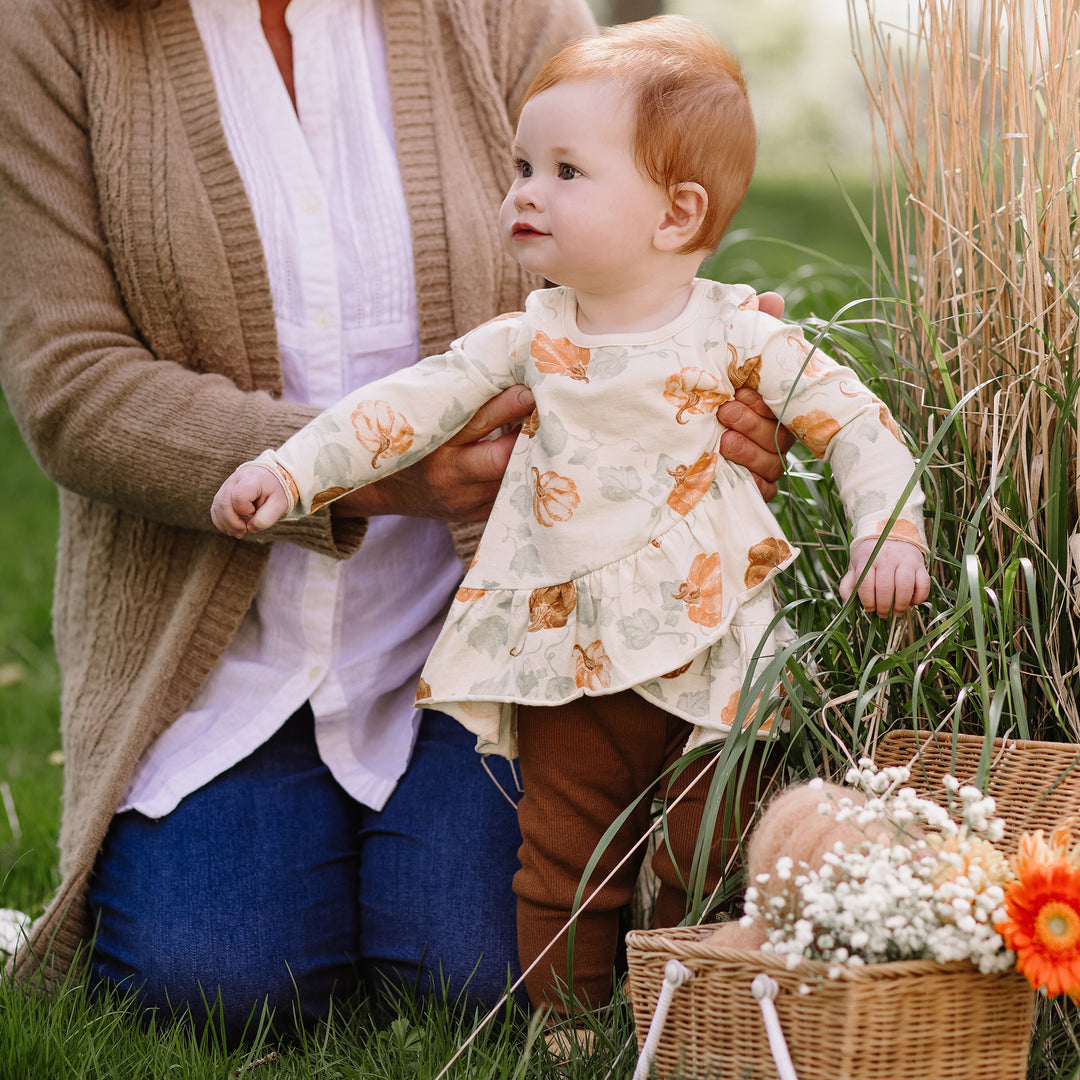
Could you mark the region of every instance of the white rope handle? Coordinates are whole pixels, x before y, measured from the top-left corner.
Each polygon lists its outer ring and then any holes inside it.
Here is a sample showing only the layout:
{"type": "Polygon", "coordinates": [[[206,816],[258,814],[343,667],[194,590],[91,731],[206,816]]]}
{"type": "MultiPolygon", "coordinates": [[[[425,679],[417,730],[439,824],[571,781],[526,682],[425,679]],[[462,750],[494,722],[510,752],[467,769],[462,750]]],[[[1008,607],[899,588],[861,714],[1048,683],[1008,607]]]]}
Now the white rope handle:
{"type": "MultiPolygon", "coordinates": [[[[675,990],[695,976],[693,970],[672,958],[665,966],[663,983],[645,1041],[632,1080],[647,1080],[675,990]]],[[[751,984],[751,990],[762,1011],[771,1053],[781,1080],[798,1080],[790,1055],[774,1003],[779,988],[775,980],[763,973],[755,977],[751,984]]]]}
{"type": "Polygon", "coordinates": [[[664,979],[647,1035],[640,1054],[632,1080],[647,1080],[675,990],[694,976],[693,970],[674,959],[670,959],[665,966],[664,979]]]}
{"type": "Polygon", "coordinates": [[[778,992],[778,985],[774,979],[763,973],[756,976],[751,984],[751,990],[761,1009],[765,1023],[770,1049],[781,1080],[798,1080],[793,1066],[774,1002],[778,992]]]}

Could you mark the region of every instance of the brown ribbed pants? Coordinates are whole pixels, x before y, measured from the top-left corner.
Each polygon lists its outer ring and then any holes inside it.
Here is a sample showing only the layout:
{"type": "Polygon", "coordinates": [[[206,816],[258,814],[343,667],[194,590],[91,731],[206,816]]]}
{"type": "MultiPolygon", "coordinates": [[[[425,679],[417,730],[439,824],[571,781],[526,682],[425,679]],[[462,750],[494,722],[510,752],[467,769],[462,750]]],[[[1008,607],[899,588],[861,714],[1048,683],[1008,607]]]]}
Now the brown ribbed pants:
{"type": "MultiPolygon", "coordinates": [[[[609,696],[583,697],[561,707],[518,707],[518,748],[523,792],[518,808],[523,841],[520,851],[521,869],[515,874],[520,962],[524,971],[557,939],[524,981],[533,1007],[548,1005],[565,1015],[565,988],[571,984],[566,926],[585,867],[606,830],[634,799],[653,784],[655,796],[672,801],[714,760],[712,754],[699,758],[674,781],[657,779],[681,754],[692,727],[629,690],[609,696]]],[[[630,902],[647,848],[641,844],[577,918],[572,951],[572,991],[578,1002],[595,1010],[610,1001],[617,953],[620,909],[630,902]]],[[[651,863],[660,883],[653,926],[676,926],[686,915],[685,890],[711,777],[706,775],[668,815],[665,836],[651,863]]],[[[755,745],[738,812],[725,830],[723,806],[717,819],[706,883],[706,895],[720,880],[723,862],[736,848],[738,827],[749,822],[754,810],[762,745],[755,745]]],[[[600,858],[583,895],[585,900],[650,827],[651,798],[642,798],[600,858]]]]}

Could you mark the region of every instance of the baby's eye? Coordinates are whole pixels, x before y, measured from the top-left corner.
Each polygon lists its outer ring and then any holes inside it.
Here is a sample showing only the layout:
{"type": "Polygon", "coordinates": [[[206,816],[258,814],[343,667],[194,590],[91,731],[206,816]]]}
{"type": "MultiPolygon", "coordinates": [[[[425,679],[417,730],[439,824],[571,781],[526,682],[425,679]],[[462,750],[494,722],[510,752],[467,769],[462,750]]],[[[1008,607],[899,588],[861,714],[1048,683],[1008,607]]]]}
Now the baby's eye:
{"type": "Polygon", "coordinates": [[[520,159],[516,159],[514,163],[516,172],[520,178],[529,178],[534,174],[530,163],[520,159]]]}
{"type": "Polygon", "coordinates": [[[582,174],[574,166],[567,164],[559,164],[557,174],[560,180],[571,180],[582,174]]]}

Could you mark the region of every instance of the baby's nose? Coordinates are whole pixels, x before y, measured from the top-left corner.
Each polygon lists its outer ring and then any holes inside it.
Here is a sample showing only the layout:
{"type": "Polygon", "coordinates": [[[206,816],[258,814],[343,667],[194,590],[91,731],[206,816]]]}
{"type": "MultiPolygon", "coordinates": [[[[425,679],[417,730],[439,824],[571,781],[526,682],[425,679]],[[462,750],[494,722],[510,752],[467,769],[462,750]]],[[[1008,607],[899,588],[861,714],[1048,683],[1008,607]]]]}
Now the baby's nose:
{"type": "Polygon", "coordinates": [[[520,209],[537,206],[537,188],[531,178],[520,178],[515,182],[513,194],[515,208],[520,209]]]}

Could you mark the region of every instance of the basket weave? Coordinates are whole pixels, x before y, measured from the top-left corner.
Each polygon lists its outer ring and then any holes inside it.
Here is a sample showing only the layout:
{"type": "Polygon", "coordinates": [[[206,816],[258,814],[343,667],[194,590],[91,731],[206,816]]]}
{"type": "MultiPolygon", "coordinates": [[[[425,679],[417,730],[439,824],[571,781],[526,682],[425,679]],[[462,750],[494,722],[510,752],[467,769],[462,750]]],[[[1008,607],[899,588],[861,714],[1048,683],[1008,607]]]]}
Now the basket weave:
{"type": "MultiPolygon", "coordinates": [[[[1006,821],[1005,837],[996,845],[1004,854],[1014,855],[1021,834],[1039,829],[1049,830],[1080,811],[1080,748],[1077,744],[997,739],[991,745],[990,767],[986,793],[994,797],[997,815],[1006,821]]],[[[883,736],[873,757],[878,767],[904,765],[911,770],[910,785],[939,804],[948,805],[941,777],[948,773],[963,783],[974,782],[985,742],[979,736],[893,730],[883,736]]]]}
{"type": "Polygon", "coordinates": [[[838,978],[829,980],[827,963],[805,960],[790,971],[782,959],[762,952],[709,947],[710,926],[673,929],[630,931],[627,936],[630,987],[639,1045],[643,1045],[662,985],[666,962],[674,956],[695,972],[695,977],[676,992],[654,1060],[655,1076],[728,1080],[777,1080],[779,1075],[770,1052],[760,1008],[749,987],[759,973],[769,974],[780,987],[775,1006],[799,1080],[993,1080],[1025,1080],[1034,996],[1025,978],[1013,971],[1000,975],[981,974],[968,963],[942,964],[930,961],[883,963],[843,969],[838,978]]]}
{"type": "MultiPolygon", "coordinates": [[[[749,988],[756,974],[768,974],[779,986],[776,1009],[799,1080],[950,1080],[972,1076],[984,1080],[1024,1080],[1035,997],[1026,979],[1014,970],[1001,975],[980,974],[971,964],[912,961],[841,968],[838,978],[828,979],[829,964],[804,959],[791,971],[783,959],[766,953],[709,946],[709,926],[631,931],[626,936],[630,989],[639,1047],[644,1045],[670,958],[694,970],[696,976],[675,992],[653,1063],[655,1076],[704,1080],[777,1080],[779,1075],[770,1050],[760,1006],[749,988]]],[[[1007,827],[998,849],[1011,856],[1022,832],[1051,829],[1080,810],[1080,745],[999,739],[992,743],[987,789],[1007,827]]],[[[985,748],[982,737],[896,730],[882,737],[874,757],[878,767],[904,765],[911,769],[911,786],[943,805],[949,804],[941,778],[948,773],[964,783],[974,781],[985,748]]]]}

